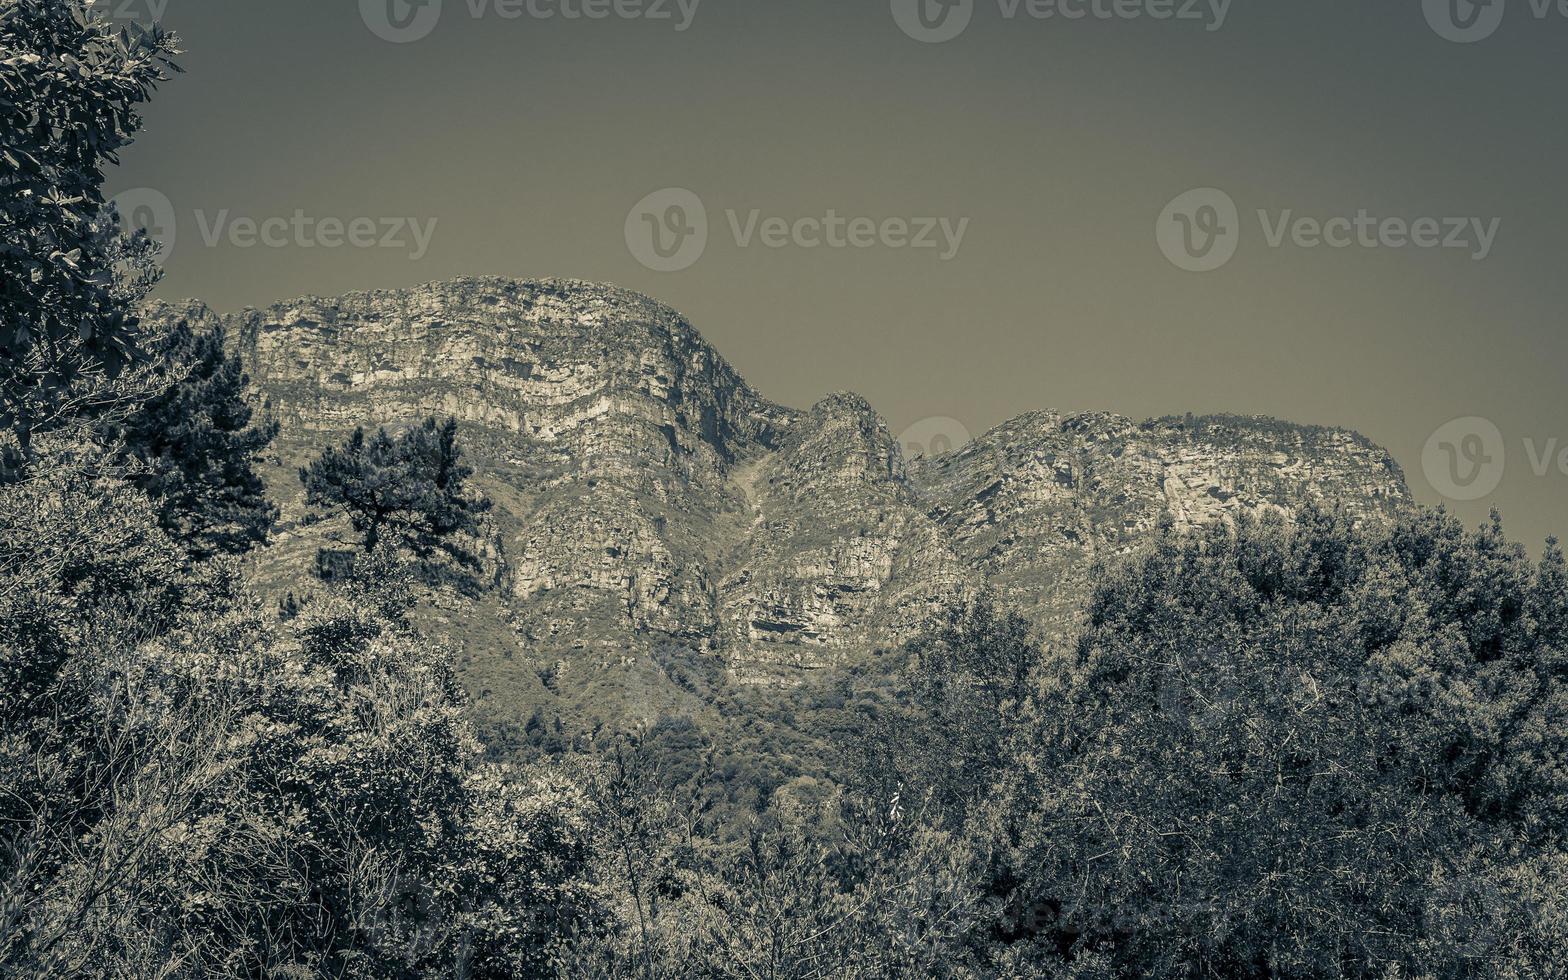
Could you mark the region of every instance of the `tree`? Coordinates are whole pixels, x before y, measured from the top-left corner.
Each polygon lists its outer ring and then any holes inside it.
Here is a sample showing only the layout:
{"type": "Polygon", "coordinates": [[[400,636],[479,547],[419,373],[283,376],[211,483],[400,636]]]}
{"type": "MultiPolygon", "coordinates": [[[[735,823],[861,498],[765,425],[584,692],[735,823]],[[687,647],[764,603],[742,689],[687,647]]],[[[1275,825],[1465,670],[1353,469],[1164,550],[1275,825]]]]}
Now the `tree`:
{"type": "Polygon", "coordinates": [[[155,355],[170,382],[120,423],[108,427],[138,464],[132,480],[158,504],[161,526],[199,558],[242,553],[265,541],[278,513],[253,467],[257,458],[276,436],[277,422],[253,423],[253,410],[244,398],[249,381],[237,359],[225,354],[223,330],[198,333],[182,320],[156,340],[155,355]]]}
{"type": "Polygon", "coordinates": [[[482,765],[449,653],[409,628],[410,577],[386,548],[359,559],[349,577],[308,600],[287,624],[237,587],[210,587],[189,577],[220,564],[185,566],[146,498],[122,483],[104,491],[64,478],[0,488],[0,721],[0,974],[10,977],[291,977],[548,976],[566,938],[598,914],[588,859],[587,805],[565,771],[518,773],[482,765]]]}
{"type": "Polygon", "coordinates": [[[453,961],[473,980],[510,980],[517,977],[582,976],[571,969],[572,946],[579,937],[601,933],[607,918],[606,891],[595,875],[594,858],[600,830],[592,824],[593,808],[576,773],[557,764],[516,769],[485,766],[469,782],[469,815],[460,844],[451,851],[448,878],[457,884],[460,896],[453,961]]]}
{"type": "Polygon", "coordinates": [[[1410,515],[1391,530],[1355,526],[1341,515],[1309,510],[1290,522],[1278,516],[1183,538],[1168,530],[1148,555],[1101,580],[1077,649],[1050,662],[1036,702],[1032,731],[1014,750],[1020,764],[1009,778],[1014,865],[1023,901],[1046,911],[1039,954],[1053,969],[1099,961],[1113,976],[1194,977],[1548,976],[1565,937],[1563,919],[1539,903],[1561,901],[1561,886],[1549,886],[1568,824],[1568,678],[1560,631],[1568,605],[1561,554],[1553,545],[1539,568],[1493,524],[1469,535],[1443,513],[1410,515]]]}
{"type": "Polygon", "coordinates": [[[150,884],[138,859],[199,792],[210,744],[203,705],[190,704],[179,722],[165,715],[162,699],[132,681],[137,648],[167,632],[202,604],[203,584],[184,575],[178,547],[160,530],[151,504],[131,486],[95,475],[96,466],[66,466],[19,484],[0,487],[0,703],[0,974],[37,976],[86,975],[77,961],[93,952],[81,934],[116,895],[150,884]]]}
{"type": "Polygon", "coordinates": [[[178,39],[156,27],[126,33],[79,0],[12,0],[0,7],[0,423],[14,434],[24,454],[30,452],[34,434],[63,423],[99,394],[91,379],[115,376],[133,357],[137,330],[132,305],[149,280],[117,274],[116,264],[146,250],[146,243],[127,243],[102,196],[103,166],[114,163],[141,125],[137,109],[174,67],[178,39]]]}
{"type": "Polygon", "coordinates": [[[489,509],[489,501],[467,495],[465,481],[474,471],[462,463],[455,419],[440,425],[433,416],[395,439],[383,428],[370,438],[359,428],[342,447],[328,449],[307,468],[299,470],[308,504],[346,510],[354,530],[362,534],[364,551],[373,552],[386,534],[393,535],[397,543],[410,545],[424,555],[443,538],[459,532],[475,532],[478,516],[489,509]]]}
{"type": "Polygon", "coordinates": [[[956,834],[932,828],[921,813],[897,799],[839,792],[821,801],[817,821],[789,806],[754,815],[743,824],[719,827],[719,816],[688,787],[670,788],[677,781],[640,739],[620,739],[592,763],[580,783],[595,844],[595,882],[612,917],[575,936],[563,966],[567,975],[646,980],[674,978],[805,980],[809,978],[978,977],[985,927],[992,917],[983,892],[974,885],[987,857],[956,834]]]}
{"type": "Polygon", "coordinates": [[[1010,740],[1035,685],[1044,654],[1032,624],[1019,615],[998,609],[992,596],[982,596],[976,601],[952,608],[906,647],[911,659],[906,676],[908,708],[885,719],[862,744],[867,751],[860,776],[883,793],[896,791],[929,798],[933,818],[951,826],[963,822],[972,802],[986,795],[1002,772],[1013,765],[1010,740]]]}

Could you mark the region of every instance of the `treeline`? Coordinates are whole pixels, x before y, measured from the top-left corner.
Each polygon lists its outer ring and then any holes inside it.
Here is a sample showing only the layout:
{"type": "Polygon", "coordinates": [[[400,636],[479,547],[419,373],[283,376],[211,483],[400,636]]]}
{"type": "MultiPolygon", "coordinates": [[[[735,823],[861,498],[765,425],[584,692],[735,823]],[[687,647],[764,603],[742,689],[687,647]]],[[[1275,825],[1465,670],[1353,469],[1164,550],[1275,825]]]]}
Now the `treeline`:
{"type": "Polygon", "coordinates": [[[121,237],[101,195],[102,168],[136,131],[135,110],[170,67],[178,42],[157,29],[123,34],[72,0],[0,0],[0,820],[0,975],[43,978],[885,978],[1555,978],[1568,937],[1568,566],[1555,542],[1534,562],[1493,524],[1470,532],[1442,513],[1414,513],[1386,528],[1315,510],[1182,536],[1168,529],[1138,559],[1101,573],[1082,634],[1065,649],[1044,646],[1025,621],[985,600],[951,611],[908,651],[897,703],[842,734],[839,777],[816,794],[763,802],[741,825],[709,806],[715,750],[694,731],[678,778],[636,737],[603,738],[593,751],[516,767],[485,762],[448,653],[410,625],[419,576],[433,562],[457,560],[486,505],[469,486],[455,427],[432,420],[405,433],[358,433],[299,474],[311,505],[346,514],[362,546],[280,607],[248,592],[239,562],[266,539],[276,515],[252,467],[277,430],[246,407],[244,376],[215,335],[147,332],[131,313],[154,281],[147,241],[121,237]]]}
{"type": "Polygon", "coordinates": [[[410,567],[386,545],[357,559],[349,573],[315,588],[284,617],[246,592],[228,559],[198,559],[159,526],[159,507],[124,477],[76,462],[0,489],[0,622],[2,629],[0,972],[29,977],[1034,977],[1552,977],[1565,939],[1564,696],[1568,577],[1557,549],[1535,565],[1492,528],[1467,534],[1442,515],[1421,515],[1388,532],[1361,532],[1328,513],[1161,541],[1152,554],[1101,583],[1084,637],[1065,653],[1042,649],[1023,622],[983,603],[954,613],[914,648],[906,708],[863,732],[845,780],[819,806],[775,807],[742,828],[718,826],[701,800],[676,792],[636,740],[620,739],[599,754],[519,768],[483,764],[447,654],[409,628],[410,567]]]}

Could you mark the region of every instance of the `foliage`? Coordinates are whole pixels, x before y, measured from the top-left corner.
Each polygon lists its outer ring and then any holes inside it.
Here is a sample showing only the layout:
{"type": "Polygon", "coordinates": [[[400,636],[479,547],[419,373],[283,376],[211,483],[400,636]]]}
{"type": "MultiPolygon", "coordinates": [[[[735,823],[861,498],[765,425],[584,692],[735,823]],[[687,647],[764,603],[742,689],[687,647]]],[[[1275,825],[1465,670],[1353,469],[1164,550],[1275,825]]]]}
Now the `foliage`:
{"type": "Polygon", "coordinates": [[[253,423],[253,411],[245,398],[248,380],[236,358],[226,355],[222,330],[198,333],[182,320],[149,345],[167,384],[120,423],[105,427],[135,461],[135,484],[158,504],[160,525],[173,536],[188,543],[197,557],[242,553],[265,541],[278,513],[253,465],[278,432],[277,422],[253,423]]]}
{"type": "Polygon", "coordinates": [[[1560,916],[1535,903],[1562,899],[1542,869],[1560,866],[1568,787],[1568,707],[1562,625],[1568,606],[1561,553],[1554,546],[1538,569],[1493,525],[1469,535],[1442,513],[1412,516],[1388,533],[1355,528],[1340,515],[1308,511],[1293,525],[1274,517],[1184,540],[1168,533],[1150,555],[1099,585],[1082,640],[1043,678],[1034,727],[1016,749],[1021,763],[1007,781],[1020,894],[1054,921],[1042,934],[1041,952],[1100,955],[1117,976],[1545,976],[1545,953],[1565,939],[1560,916]]]}
{"type": "MultiPolygon", "coordinates": [[[[203,742],[196,731],[161,717],[162,702],[135,687],[128,664],[136,647],[175,627],[182,617],[200,609],[212,583],[181,579],[181,550],[159,529],[152,506],[133,489],[68,466],[0,490],[0,675],[4,680],[0,714],[0,963],[7,974],[68,975],[92,950],[76,946],[88,920],[141,871],[136,860],[150,844],[151,825],[138,820],[138,809],[170,813],[181,804],[201,770],[174,756],[203,742]]],[[[206,709],[192,704],[190,722],[206,709]]]]}
{"type": "Polygon", "coordinates": [[[364,551],[374,551],[385,534],[425,555],[439,539],[460,532],[475,532],[478,516],[490,508],[487,500],[470,498],[464,491],[473,469],[462,463],[455,420],[439,424],[433,416],[394,439],[384,428],[368,438],[363,429],[357,429],[343,446],[326,450],[310,466],[299,471],[309,505],[345,509],[355,530],[363,535],[364,551]]]}
{"type": "Polygon", "coordinates": [[[118,373],[134,355],[135,326],[128,286],[146,281],[117,274],[116,263],[145,254],[145,246],[124,241],[102,195],[103,171],[141,126],[137,110],[173,65],[178,39],[156,27],[127,34],[80,0],[7,0],[0,4],[0,421],[28,451],[34,433],[55,427],[102,394],[90,380],[118,373]]]}
{"type": "Polygon", "coordinates": [[[514,975],[507,964],[542,963],[593,897],[582,876],[586,831],[568,786],[546,776],[520,780],[481,765],[448,657],[407,629],[409,578],[384,551],[361,559],[350,582],[307,599],[294,619],[280,624],[227,576],[184,566],[180,546],[161,531],[153,506],[132,487],[95,485],[57,473],[54,479],[0,489],[0,666],[8,680],[0,758],[0,973],[36,976],[329,976],[514,975]]]}
{"type": "Polygon", "coordinates": [[[74,650],[85,644],[102,643],[116,646],[170,627],[183,603],[177,547],[162,533],[147,502],[131,488],[69,468],[3,490],[0,495],[0,630],[6,658],[0,664],[0,730],[14,735],[40,715],[58,711],[68,680],[61,675],[74,650]]]}
{"type": "Polygon", "coordinates": [[[962,823],[973,803],[987,794],[1004,772],[1017,762],[1004,734],[1016,730],[1036,682],[1044,654],[1032,624],[1017,614],[998,610],[993,597],[983,596],[976,601],[949,609],[908,646],[906,706],[872,726],[858,780],[884,793],[899,792],[929,800],[931,816],[950,826],[962,823]]]}
{"type": "Polygon", "coordinates": [[[0,770],[0,971],[16,975],[219,977],[946,977],[1550,977],[1565,938],[1562,675],[1568,667],[1568,565],[1555,547],[1535,566],[1493,526],[1469,535],[1443,515],[1420,515],[1381,532],[1318,512],[1161,539],[1147,556],[1102,577],[1081,642],[1060,654],[1043,650],[1025,623],[986,600],[951,612],[909,649],[908,700],[870,756],[898,764],[892,775],[839,788],[797,776],[772,786],[770,804],[751,816],[710,806],[735,757],[678,718],[583,757],[519,769],[483,764],[449,655],[412,628],[417,580],[386,541],[332,586],[295,598],[285,619],[246,593],[226,561],[190,565],[144,494],[103,467],[72,464],[0,492],[0,667],[6,677],[0,770]]]}
{"type": "Polygon", "coordinates": [[[469,784],[471,818],[452,857],[451,876],[463,898],[459,917],[462,931],[454,960],[463,964],[473,980],[508,980],[515,977],[573,976],[561,967],[572,960],[574,943],[582,936],[598,933],[607,928],[606,891],[595,872],[600,830],[592,824],[593,811],[578,774],[559,764],[514,771],[489,766],[477,772],[469,784]]]}
{"type": "Polygon", "coordinates": [[[665,790],[642,742],[619,743],[588,777],[591,820],[600,830],[599,877],[619,926],[581,936],[566,964],[570,975],[606,977],[791,978],[978,977],[978,952],[966,942],[987,912],[973,885],[978,856],[961,838],[931,828],[898,802],[839,796],[830,802],[831,821],[813,821],[805,814],[778,814],[754,822],[735,840],[721,839],[703,807],[683,795],[665,790]]]}

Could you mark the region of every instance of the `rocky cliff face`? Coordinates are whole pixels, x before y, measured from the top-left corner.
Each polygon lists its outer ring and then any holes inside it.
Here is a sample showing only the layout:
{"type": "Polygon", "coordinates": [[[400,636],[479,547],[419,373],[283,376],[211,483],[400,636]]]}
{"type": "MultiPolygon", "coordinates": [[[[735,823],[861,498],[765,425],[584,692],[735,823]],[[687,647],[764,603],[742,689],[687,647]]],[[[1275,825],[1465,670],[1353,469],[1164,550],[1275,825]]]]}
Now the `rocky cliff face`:
{"type": "Polygon", "coordinates": [[[1186,530],[1245,512],[1274,508],[1289,511],[1311,502],[1342,506],[1362,518],[1388,513],[1410,501],[1401,471],[1387,453],[1352,432],[1292,425],[1262,418],[1163,419],[1137,423],[1115,415],[1035,413],[1005,423],[959,451],[915,463],[909,479],[967,567],[975,569],[1008,604],[1055,628],[1065,629],[1089,592],[1089,574],[1097,561],[1131,553],[1148,540],[1163,518],[1186,530]]]}
{"type": "Polygon", "coordinates": [[[503,689],[545,699],[569,688],[641,716],[678,710],[686,697],[659,651],[712,660],[740,683],[777,683],[902,642],[941,606],[988,586],[1054,631],[1064,630],[1084,602],[1094,561],[1137,549],[1166,514],[1184,527],[1254,509],[1333,500],[1366,515],[1384,513],[1408,501],[1401,473],[1387,454],[1354,434],[1241,418],[1136,422],[1115,416],[1032,414],[1004,424],[965,448],[935,458],[907,461],[873,408],[856,395],[833,394],[806,412],[781,407],[758,395],[677,313],[640,295],[578,281],[462,280],[406,290],[306,299],[220,318],[196,303],[154,306],[149,316],[223,326],[267,406],[284,424],[270,486],[285,508],[283,532],[260,561],[261,577],[278,587],[295,580],[333,527],[306,525],[294,468],[356,425],[400,425],[432,412],[461,419],[479,484],[497,504],[487,538],[495,588],[481,600],[449,598],[441,615],[466,650],[470,682],[481,698],[503,689]]]}

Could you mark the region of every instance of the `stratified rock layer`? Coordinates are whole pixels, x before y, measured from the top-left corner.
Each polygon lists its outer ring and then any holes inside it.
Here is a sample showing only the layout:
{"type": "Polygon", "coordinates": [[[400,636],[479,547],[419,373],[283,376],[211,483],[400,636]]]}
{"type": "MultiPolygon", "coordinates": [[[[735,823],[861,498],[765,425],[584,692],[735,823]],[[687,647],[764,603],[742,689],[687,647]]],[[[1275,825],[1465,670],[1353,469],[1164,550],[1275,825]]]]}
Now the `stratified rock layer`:
{"type": "Polygon", "coordinates": [[[1185,527],[1263,507],[1295,508],[1312,499],[1338,504],[1371,518],[1408,503],[1403,477],[1389,455],[1353,433],[1234,417],[1137,422],[1111,415],[1031,414],[1004,424],[954,453],[908,461],[874,409],[857,395],[833,394],[805,413],[776,405],[756,393],[677,313],[641,295],[584,282],[465,279],[412,289],[304,299],[220,318],[198,303],[154,305],[148,317],[222,326],[284,434],[268,484],[285,510],[282,531],[259,563],[259,579],[277,590],[298,585],[317,548],[345,529],[308,523],[294,469],[357,425],[400,426],[432,413],[459,418],[480,486],[497,504],[483,542],[492,590],[481,598],[438,598],[439,616],[461,646],[475,694],[515,706],[572,693],[577,703],[603,706],[603,721],[678,711],[689,697],[654,654],[672,649],[719,660],[734,681],[775,684],[903,642],[939,608],[988,586],[1058,636],[1083,606],[1095,561],[1138,549],[1165,516],[1185,527]]]}

